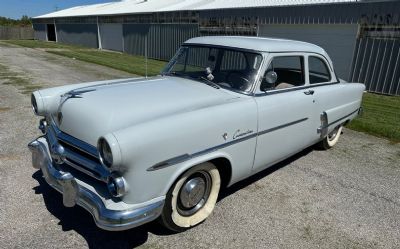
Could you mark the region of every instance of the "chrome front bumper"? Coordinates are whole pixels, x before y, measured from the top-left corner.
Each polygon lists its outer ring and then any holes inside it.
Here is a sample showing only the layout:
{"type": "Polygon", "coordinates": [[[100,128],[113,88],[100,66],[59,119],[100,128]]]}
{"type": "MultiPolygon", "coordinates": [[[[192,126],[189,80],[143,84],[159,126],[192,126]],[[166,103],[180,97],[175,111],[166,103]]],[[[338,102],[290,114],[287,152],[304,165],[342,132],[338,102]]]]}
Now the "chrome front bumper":
{"type": "Polygon", "coordinates": [[[157,201],[151,204],[138,208],[133,209],[115,210],[107,209],[99,195],[79,184],[79,180],[78,182],[71,173],[58,170],[53,163],[48,149],[48,145],[46,139],[42,137],[31,142],[28,146],[32,154],[32,163],[34,168],[41,169],[44,177],[47,183],[63,195],[63,204],[67,207],[72,207],[77,204],[91,213],[97,226],[105,230],[116,231],[125,230],[136,227],[156,219],[161,213],[165,201],[157,201]]]}

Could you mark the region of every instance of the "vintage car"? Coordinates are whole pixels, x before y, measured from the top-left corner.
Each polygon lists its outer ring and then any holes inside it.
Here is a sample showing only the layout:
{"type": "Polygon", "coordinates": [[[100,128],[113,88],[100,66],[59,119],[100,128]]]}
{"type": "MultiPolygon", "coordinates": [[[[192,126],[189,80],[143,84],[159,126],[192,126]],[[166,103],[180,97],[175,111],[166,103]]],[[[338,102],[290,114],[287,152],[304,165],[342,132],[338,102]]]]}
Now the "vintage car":
{"type": "Polygon", "coordinates": [[[357,83],[348,83],[338,79],[329,56],[321,47],[308,43],[290,40],[247,37],[198,37],[185,42],[159,76],[76,84],[36,91],[30,96],[34,113],[42,118],[39,127],[43,135],[29,144],[34,168],[41,169],[47,183],[62,194],[65,207],[79,205],[91,213],[98,227],[108,230],[126,230],[157,219],[167,228],[174,231],[182,231],[203,222],[212,212],[217,201],[220,189],[227,187],[316,144],[325,149],[334,146],[340,137],[343,125],[359,115],[364,85],[357,83]]]}

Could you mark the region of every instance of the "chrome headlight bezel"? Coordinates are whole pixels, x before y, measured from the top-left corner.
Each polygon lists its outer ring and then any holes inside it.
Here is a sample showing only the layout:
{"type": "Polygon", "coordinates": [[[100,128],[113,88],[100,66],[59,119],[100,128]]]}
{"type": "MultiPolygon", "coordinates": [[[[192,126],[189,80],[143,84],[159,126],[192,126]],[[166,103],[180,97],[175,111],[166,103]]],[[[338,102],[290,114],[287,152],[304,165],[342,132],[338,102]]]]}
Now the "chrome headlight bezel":
{"type": "Polygon", "coordinates": [[[113,164],[113,155],[112,150],[110,145],[105,138],[104,139],[103,137],[98,140],[98,150],[100,162],[106,167],[109,168],[111,168],[113,164]]]}
{"type": "Polygon", "coordinates": [[[34,94],[32,92],[31,97],[31,104],[33,111],[35,115],[38,115],[38,107],[36,98],[34,94]]]}

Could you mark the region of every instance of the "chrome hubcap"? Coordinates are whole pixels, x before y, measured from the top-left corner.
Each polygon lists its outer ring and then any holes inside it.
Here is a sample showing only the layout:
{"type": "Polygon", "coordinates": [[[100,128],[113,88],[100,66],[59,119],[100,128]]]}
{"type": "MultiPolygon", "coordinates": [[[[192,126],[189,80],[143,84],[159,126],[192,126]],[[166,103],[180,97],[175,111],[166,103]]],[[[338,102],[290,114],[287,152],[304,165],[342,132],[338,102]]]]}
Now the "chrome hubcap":
{"type": "Polygon", "coordinates": [[[204,206],[207,200],[211,190],[211,179],[210,175],[206,172],[197,172],[190,177],[189,177],[182,187],[179,194],[177,209],[180,214],[184,216],[189,216],[195,213],[204,206]]]}

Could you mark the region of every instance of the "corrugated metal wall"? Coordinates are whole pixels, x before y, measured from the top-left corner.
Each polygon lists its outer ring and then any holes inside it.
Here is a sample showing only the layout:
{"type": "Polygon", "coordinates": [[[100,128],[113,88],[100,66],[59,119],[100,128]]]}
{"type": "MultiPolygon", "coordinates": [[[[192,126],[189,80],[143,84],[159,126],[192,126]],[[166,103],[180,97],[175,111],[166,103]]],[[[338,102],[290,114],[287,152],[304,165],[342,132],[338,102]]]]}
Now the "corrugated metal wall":
{"type": "Polygon", "coordinates": [[[124,51],[131,54],[144,56],[146,52],[146,40],[147,42],[147,49],[148,57],[151,58],[163,60],[169,60],[175,53],[181,44],[188,39],[199,35],[198,24],[123,24],[124,47],[124,51]]]}
{"type": "Polygon", "coordinates": [[[400,95],[400,40],[380,38],[360,38],[357,42],[353,68],[354,68],[351,78],[352,81],[365,83],[367,91],[392,95],[400,95]]]}
{"type": "Polygon", "coordinates": [[[47,41],[46,24],[33,24],[33,28],[35,32],[34,33],[34,39],[36,40],[40,40],[47,41]]]}
{"type": "Polygon", "coordinates": [[[61,43],[72,44],[95,48],[98,48],[98,31],[97,24],[74,24],[68,23],[70,24],[57,23],[56,25],[57,37],[57,41],[61,43]]]}
{"type": "Polygon", "coordinates": [[[265,25],[260,25],[258,35],[265,37],[274,37],[298,40],[308,42],[319,45],[326,50],[333,62],[335,70],[339,77],[345,80],[349,80],[351,71],[350,71],[356,40],[358,29],[358,25],[354,24],[312,24],[308,25],[292,24],[267,24],[265,25]]]}
{"type": "MultiPolygon", "coordinates": [[[[319,4],[299,6],[264,7],[254,8],[230,9],[221,9],[187,12],[144,13],[135,15],[78,17],[50,19],[34,19],[35,24],[56,23],[59,42],[75,44],[92,47],[98,47],[97,22],[101,22],[100,27],[103,48],[120,51],[123,42],[123,51],[132,54],[145,55],[145,44],[148,44],[148,54],[150,58],[169,60],[181,44],[189,38],[201,35],[257,35],[257,31],[260,26],[261,35],[270,36],[273,32],[261,33],[273,25],[297,25],[303,27],[292,34],[289,38],[300,40],[306,36],[307,30],[314,29],[318,25],[322,25],[321,32],[332,31],[332,27],[338,27],[336,35],[326,36],[319,35],[317,40],[305,40],[319,44],[326,49],[332,58],[340,77],[354,81],[365,82],[368,90],[381,93],[400,95],[399,84],[399,49],[400,35],[388,38],[383,27],[395,27],[400,33],[400,1],[386,1],[378,2],[362,1],[362,2],[330,4],[319,4]],[[366,35],[361,35],[353,40],[349,39],[354,35],[354,29],[358,24],[360,28],[373,26],[377,28],[366,35]],[[103,26],[103,22],[122,26],[122,36],[121,29],[115,30],[110,26],[103,26]],[[352,57],[353,62],[351,68],[349,63],[352,57]],[[346,28],[339,28],[340,24],[346,26],[346,28]],[[383,33],[383,37],[378,35],[374,33],[383,33]],[[353,54],[351,46],[356,47],[353,54]]],[[[42,39],[45,34],[41,25],[33,25],[37,33],[37,38],[42,39]]]]}
{"type": "Polygon", "coordinates": [[[119,23],[101,23],[103,24],[99,24],[100,35],[101,39],[101,45],[103,49],[105,49],[117,51],[123,51],[123,25],[119,23]]]}

